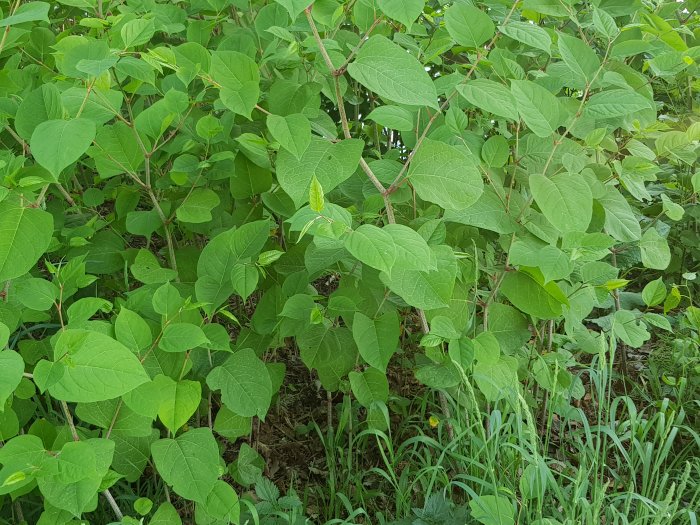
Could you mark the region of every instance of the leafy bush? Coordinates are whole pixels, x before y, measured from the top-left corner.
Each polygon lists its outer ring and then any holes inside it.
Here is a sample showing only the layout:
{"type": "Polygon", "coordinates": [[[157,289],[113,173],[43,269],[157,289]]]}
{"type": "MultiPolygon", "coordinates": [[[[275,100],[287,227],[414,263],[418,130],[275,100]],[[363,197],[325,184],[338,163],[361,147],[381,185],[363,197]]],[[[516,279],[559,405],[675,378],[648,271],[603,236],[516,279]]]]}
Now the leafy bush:
{"type": "Polygon", "coordinates": [[[317,520],[434,523],[691,523],[700,498],[697,424],[699,311],[692,304],[697,291],[700,173],[695,171],[700,136],[698,66],[700,55],[697,2],[662,0],[455,0],[193,0],[189,2],[73,0],[3,4],[0,160],[0,516],[10,523],[68,524],[85,517],[95,523],[303,523],[305,509],[317,520]],[[326,432],[317,427],[326,449],[328,487],[275,486],[257,445],[260,426],[306,380],[328,393],[326,432]],[[657,358],[637,372],[627,358],[663,344],[673,348],[670,368],[657,358]],[[313,375],[285,374],[297,355],[313,375]],[[414,376],[419,381],[408,396],[397,390],[414,376]]]}

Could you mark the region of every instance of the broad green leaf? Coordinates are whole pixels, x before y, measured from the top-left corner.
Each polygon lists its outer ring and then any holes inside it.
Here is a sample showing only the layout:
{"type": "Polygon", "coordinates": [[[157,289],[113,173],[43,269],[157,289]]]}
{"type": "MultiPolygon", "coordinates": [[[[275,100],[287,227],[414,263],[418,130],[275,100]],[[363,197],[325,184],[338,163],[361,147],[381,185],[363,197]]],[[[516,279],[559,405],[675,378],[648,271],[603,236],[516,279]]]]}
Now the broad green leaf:
{"type": "Polygon", "coordinates": [[[257,416],[264,419],[272,398],[272,385],[269,373],[264,364],[251,349],[244,349],[230,356],[222,365],[215,368],[210,372],[207,378],[207,383],[213,390],[222,390],[222,400],[226,406],[237,414],[246,417],[257,416]]]}
{"type": "Polygon", "coordinates": [[[36,21],[42,21],[49,22],[48,15],[50,4],[45,2],[35,1],[37,2],[30,2],[20,5],[12,15],[0,20],[0,28],[9,28],[11,26],[27,22],[36,21]]]}
{"type": "Polygon", "coordinates": [[[512,353],[516,351],[525,343],[530,339],[532,335],[530,331],[527,319],[513,307],[499,303],[494,303],[490,305],[488,312],[488,330],[495,336],[499,343],[500,347],[508,353],[512,353]]]}
{"type": "Polygon", "coordinates": [[[213,190],[206,188],[197,188],[189,194],[181,205],[177,208],[176,213],[177,218],[180,222],[191,223],[204,223],[212,220],[212,216],[211,211],[221,202],[218,196],[213,190]]]}
{"type": "Polygon", "coordinates": [[[224,406],[221,406],[216,416],[214,423],[214,431],[224,437],[232,441],[244,436],[249,435],[252,429],[252,418],[240,416],[224,406]]]}
{"type": "Polygon", "coordinates": [[[211,57],[210,76],[219,88],[222,103],[229,109],[235,113],[250,118],[251,113],[260,98],[260,74],[257,64],[245,54],[234,51],[214,51],[211,57]]]}
{"type": "Polygon", "coordinates": [[[586,231],[591,220],[593,200],[590,188],[583,178],[576,175],[563,173],[548,177],[538,174],[531,175],[529,179],[531,191],[536,202],[545,216],[553,226],[563,233],[578,231],[586,231]]]}
{"type": "Polygon", "coordinates": [[[120,396],[150,380],[138,358],[125,346],[108,336],[98,332],[79,329],[68,329],[61,332],[55,343],[53,363],[42,361],[37,365],[34,376],[38,386],[43,390],[47,389],[54,398],[65,401],[78,402],[91,402],[107,400],[120,396]]]}
{"type": "Polygon", "coordinates": [[[518,112],[515,99],[509,89],[502,84],[488,79],[474,79],[463,85],[457,86],[458,92],[469,102],[476,107],[498,116],[506,118],[513,121],[518,120],[518,112]]]}
{"type": "Polygon", "coordinates": [[[428,271],[436,269],[435,257],[426,241],[418,232],[407,226],[400,224],[387,224],[382,229],[392,237],[396,250],[395,264],[403,269],[428,271]]]}
{"type": "Polygon", "coordinates": [[[96,135],[96,126],[91,120],[80,118],[69,120],[48,120],[37,125],[33,132],[29,142],[35,160],[50,172],[56,180],[64,169],[76,161],[86,152],[96,135]]]}
{"type": "Polygon", "coordinates": [[[595,76],[600,66],[600,61],[595,51],[588,45],[581,40],[573,36],[563,33],[558,33],[558,49],[565,63],[574,74],[585,79],[585,83],[590,84],[595,76]]]}
{"type": "Polygon", "coordinates": [[[355,59],[348,67],[348,72],[350,76],[371,91],[392,101],[407,105],[418,106],[428,106],[438,110],[437,91],[430,77],[418,60],[399,46],[380,34],[370,37],[358,53],[355,59]]]}
{"type": "Polygon", "coordinates": [[[479,389],[487,400],[491,402],[495,402],[504,398],[512,398],[517,391],[519,386],[517,374],[518,362],[513,356],[502,356],[497,359],[478,361],[474,367],[473,377],[479,389]]]}
{"type": "Polygon", "coordinates": [[[230,187],[231,195],[236,199],[245,199],[265,192],[270,189],[272,182],[272,175],[269,169],[259,166],[248,159],[243,153],[239,152],[234,161],[234,171],[231,175],[230,182],[230,187]]]}
{"type": "Polygon", "coordinates": [[[139,46],[148,43],[155,34],[155,25],[153,19],[139,18],[127,22],[122,26],[120,32],[125,48],[130,48],[139,46]]]}
{"type": "Polygon", "coordinates": [[[526,314],[542,319],[550,319],[558,317],[562,312],[562,302],[559,297],[562,293],[554,282],[544,285],[528,273],[520,271],[515,272],[511,271],[506,274],[501,284],[500,290],[514,306],[526,314]]]}
{"type": "Polygon", "coordinates": [[[671,262],[671,252],[667,240],[659,234],[655,228],[651,227],[643,234],[639,242],[641,253],[642,262],[645,267],[660,270],[665,270],[671,262]]]}
{"type": "Polygon", "coordinates": [[[414,187],[417,194],[423,199],[437,204],[446,209],[457,210],[469,207],[476,202],[483,192],[483,182],[480,173],[472,160],[463,150],[445,143],[429,139],[425,139],[415,154],[408,170],[408,179],[414,187]]]}
{"type": "Polygon", "coordinates": [[[28,308],[39,311],[50,310],[54,305],[60,294],[58,287],[53,283],[44,279],[38,278],[29,278],[17,282],[14,288],[15,296],[22,305],[28,308]]]}
{"type": "Polygon", "coordinates": [[[173,439],[161,439],[152,444],[151,449],[154,463],[163,480],[170,485],[180,497],[200,503],[205,503],[208,496],[214,487],[219,476],[219,449],[214,437],[208,428],[197,428],[188,431],[173,439]]]}
{"type": "Polygon", "coordinates": [[[35,128],[40,124],[45,121],[61,119],[64,111],[60,92],[56,85],[51,83],[45,83],[35,90],[30,92],[22,101],[17,110],[15,117],[15,128],[19,136],[26,140],[29,140],[35,128]]]}
{"type": "Polygon", "coordinates": [[[219,520],[225,523],[239,523],[240,517],[240,504],[238,496],[230,484],[219,479],[214,486],[202,508],[209,517],[219,520]]]}
{"type": "Polygon", "coordinates": [[[115,322],[115,336],[118,341],[127,347],[133,352],[138,354],[139,352],[148,348],[153,343],[153,336],[147,322],[138,314],[122,306],[115,322]]]}
{"type": "Polygon", "coordinates": [[[382,229],[370,224],[363,224],[353,231],[349,233],[346,238],[344,246],[350,253],[360,261],[365,264],[379,270],[390,274],[396,258],[396,247],[393,237],[387,232],[382,229]]]}
{"type": "Polygon", "coordinates": [[[611,40],[614,40],[619,35],[620,31],[613,17],[604,10],[602,9],[594,8],[592,18],[595,29],[601,34],[611,40]]]}
{"type": "Polygon", "coordinates": [[[638,220],[629,204],[622,194],[616,188],[608,188],[607,193],[602,197],[596,199],[602,206],[605,211],[605,229],[607,233],[619,241],[624,242],[632,242],[641,239],[641,228],[638,220]]]}
{"type": "Polygon", "coordinates": [[[169,502],[163,502],[153,515],[147,525],[182,525],[182,522],[176,508],[169,502]]]}
{"type": "MultiPolygon", "coordinates": [[[[0,351],[0,412],[4,411],[5,403],[15,390],[21,381],[24,370],[24,361],[18,352],[10,350],[0,351]]],[[[3,324],[0,329],[5,325],[3,324]]]]}
{"type": "Polygon", "coordinates": [[[154,381],[158,387],[161,401],[158,411],[158,417],[166,428],[174,434],[187,422],[197,409],[201,400],[201,384],[197,381],[183,380],[175,381],[168,376],[158,375],[154,381]]]}
{"type": "Polygon", "coordinates": [[[499,31],[505,35],[513,39],[523,43],[531,47],[542,50],[551,56],[551,48],[552,42],[549,33],[544,29],[536,24],[511,20],[506,24],[499,27],[499,31]]]}
{"type": "Polygon", "coordinates": [[[477,8],[464,3],[455,3],[446,10],[445,17],[445,25],[451,37],[460,45],[468,47],[479,47],[490,39],[495,33],[495,26],[489,15],[477,8]]]}
{"type": "Polygon", "coordinates": [[[284,148],[291,153],[299,160],[308,147],[311,141],[311,126],[307,117],[302,114],[295,114],[284,116],[280,116],[272,114],[267,116],[267,126],[273,138],[284,148]]]}
{"type": "Polygon", "coordinates": [[[615,312],[613,319],[613,330],[615,335],[626,344],[634,348],[640,348],[651,336],[647,330],[646,326],[638,317],[635,313],[628,310],[619,310],[615,312]]]}
{"type": "Polygon", "coordinates": [[[469,504],[472,517],[479,523],[483,525],[515,525],[515,509],[512,502],[507,498],[503,496],[485,495],[471,500],[469,504]]]}
{"type": "Polygon", "coordinates": [[[313,0],[274,0],[279,4],[285,8],[289,13],[291,19],[294,20],[310,5],[313,3],[313,0]]]}
{"type": "Polygon", "coordinates": [[[369,368],[362,372],[355,372],[353,371],[349,373],[349,378],[352,391],[359,403],[363,406],[367,408],[373,403],[378,401],[385,402],[388,400],[389,390],[389,385],[385,373],[373,368],[369,368]]]}
{"type": "Polygon", "coordinates": [[[486,165],[494,168],[503,167],[506,163],[510,155],[510,150],[508,142],[502,135],[495,135],[486,140],[481,150],[481,156],[486,165]]]}
{"type": "Polygon", "coordinates": [[[359,139],[343,140],[335,144],[315,136],[299,160],[285,149],[278,154],[276,170],[277,178],[282,188],[292,199],[298,208],[308,200],[310,184],[314,175],[327,193],[332,190],[352,175],[357,167],[365,144],[359,139]]]}
{"type": "Polygon", "coordinates": [[[409,29],[417,18],[422,14],[425,2],[424,0],[377,0],[377,4],[380,10],[388,17],[401,23],[409,29]]]}
{"type": "Polygon", "coordinates": [[[667,290],[662,278],[660,277],[648,283],[642,290],[642,298],[645,304],[650,307],[658,305],[662,303],[666,297],[667,293],[667,290]]]}
{"type": "Polygon", "coordinates": [[[163,331],[159,344],[159,348],[166,352],[184,352],[203,345],[208,342],[207,337],[199,326],[189,323],[177,323],[173,324],[169,324],[163,331]]]}
{"type": "Polygon", "coordinates": [[[381,126],[392,129],[405,132],[412,131],[415,126],[415,117],[412,112],[402,107],[391,105],[383,105],[376,108],[369,113],[366,118],[374,121],[381,126]]]}
{"type": "Polygon", "coordinates": [[[231,273],[231,280],[234,291],[245,301],[255,290],[257,286],[259,278],[259,270],[253,265],[242,264],[234,267],[231,273]]]}
{"type": "Polygon", "coordinates": [[[516,102],[518,111],[525,123],[536,136],[544,138],[550,137],[557,129],[561,123],[562,117],[560,113],[558,99],[547,89],[529,80],[512,80],[511,85],[511,92],[516,102]]]}
{"type": "Polygon", "coordinates": [[[597,119],[603,119],[614,118],[628,115],[644,109],[652,108],[653,104],[650,100],[637,92],[627,89],[611,89],[594,94],[585,105],[584,110],[584,115],[597,119]]]}
{"type": "Polygon", "coordinates": [[[114,399],[91,403],[79,403],[76,407],[76,415],[83,421],[94,425],[104,429],[110,429],[121,436],[140,437],[150,436],[152,432],[152,420],[151,418],[135,412],[127,406],[119,399],[114,399]]]}
{"type": "Polygon", "coordinates": [[[398,347],[400,332],[400,320],[395,310],[391,310],[372,320],[360,312],[356,312],[353,319],[352,332],[360,354],[369,365],[385,373],[389,362],[398,347]]]}

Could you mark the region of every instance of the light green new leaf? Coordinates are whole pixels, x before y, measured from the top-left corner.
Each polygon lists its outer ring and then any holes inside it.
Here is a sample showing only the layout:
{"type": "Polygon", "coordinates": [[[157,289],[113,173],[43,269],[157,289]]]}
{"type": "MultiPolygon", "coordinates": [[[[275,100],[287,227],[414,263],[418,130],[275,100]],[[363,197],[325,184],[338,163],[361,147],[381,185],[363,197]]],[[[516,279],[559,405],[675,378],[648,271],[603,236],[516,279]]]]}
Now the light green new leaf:
{"type": "Polygon", "coordinates": [[[151,449],[154,462],[159,474],[173,489],[180,497],[203,504],[214,487],[219,476],[219,451],[217,443],[209,428],[196,428],[182,434],[175,439],[161,439],[152,444],[151,449]]]}
{"type": "Polygon", "coordinates": [[[329,192],[351,176],[357,168],[364,146],[364,142],[358,139],[349,139],[334,143],[317,137],[313,137],[308,147],[299,159],[286,150],[280,151],[277,158],[276,170],[278,182],[294,202],[298,209],[308,200],[310,183],[314,174],[327,194],[329,192]]]}
{"type": "Polygon", "coordinates": [[[353,371],[349,373],[349,378],[353,394],[361,405],[367,408],[373,403],[379,401],[384,402],[388,401],[389,389],[388,381],[385,373],[373,368],[369,368],[363,372],[357,372],[353,371]]]}
{"type": "Polygon", "coordinates": [[[446,209],[457,210],[469,207],[476,202],[483,192],[483,183],[481,175],[472,159],[463,150],[445,143],[429,139],[425,139],[415,154],[408,170],[408,178],[418,195],[423,199],[441,206],[446,209]]]}
{"type": "Polygon", "coordinates": [[[386,16],[401,23],[409,29],[414,21],[420,16],[423,11],[425,0],[377,0],[378,7],[386,16]]]}
{"type": "Polygon", "coordinates": [[[549,33],[544,29],[536,24],[511,20],[505,25],[499,27],[499,31],[505,35],[513,39],[523,43],[531,47],[545,51],[547,54],[551,54],[551,46],[552,42],[549,33]]]}
{"type": "Polygon", "coordinates": [[[203,331],[199,326],[189,323],[177,323],[166,326],[159,342],[159,348],[166,352],[184,352],[205,344],[209,341],[203,331]]]}
{"type": "Polygon", "coordinates": [[[516,102],[510,90],[502,84],[488,79],[474,79],[463,85],[457,86],[457,91],[470,103],[480,109],[501,117],[514,121],[518,120],[518,114],[516,102]]]}
{"type": "MultiPolygon", "coordinates": [[[[24,361],[20,354],[11,350],[0,351],[0,413],[4,410],[5,404],[7,400],[17,387],[21,381],[24,370],[24,361]]],[[[6,326],[2,323],[0,330],[6,326]]]]}
{"type": "Polygon", "coordinates": [[[222,103],[233,112],[249,118],[260,97],[260,90],[259,86],[260,76],[258,65],[247,55],[234,51],[216,51],[212,53],[210,69],[210,75],[219,88],[222,103]]]}
{"type": "Polygon", "coordinates": [[[393,238],[389,233],[378,227],[370,224],[364,224],[348,234],[345,241],[345,248],[360,261],[367,265],[390,274],[396,258],[396,247],[393,238]]]}
{"type": "Polygon", "coordinates": [[[468,47],[479,47],[491,38],[495,33],[495,27],[491,17],[479,9],[464,3],[455,3],[446,10],[445,17],[445,25],[451,37],[460,45],[468,47]]]}
{"type": "Polygon", "coordinates": [[[197,188],[190,194],[176,210],[177,219],[181,222],[190,223],[204,223],[212,220],[211,212],[220,202],[218,195],[212,190],[208,188],[197,188]]]}
{"type": "Polygon", "coordinates": [[[197,381],[183,380],[175,381],[169,377],[163,375],[159,375],[153,380],[157,385],[161,399],[158,411],[158,416],[164,426],[174,434],[187,422],[197,409],[201,400],[201,384],[197,381]]]}
{"type": "Polygon", "coordinates": [[[654,107],[653,102],[637,92],[626,89],[613,89],[600,92],[595,94],[589,99],[584,108],[584,115],[596,119],[605,119],[625,116],[641,110],[652,108],[654,107]]]}
{"type": "Polygon", "coordinates": [[[534,199],[550,223],[562,233],[577,231],[586,231],[591,220],[593,199],[590,188],[583,178],[573,174],[561,173],[548,178],[544,175],[536,174],[530,176],[530,186],[534,199]]]}
{"type": "Polygon", "coordinates": [[[311,141],[311,126],[307,117],[302,114],[293,114],[285,116],[280,116],[271,114],[267,116],[267,126],[272,136],[280,145],[299,159],[307,149],[311,141]]]}
{"type": "Polygon", "coordinates": [[[34,377],[37,384],[43,390],[48,389],[50,394],[56,399],[72,402],[91,402],[107,400],[120,396],[150,380],[138,358],[125,346],[108,336],[101,333],[80,329],[68,329],[61,332],[56,341],[54,351],[54,364],[42,360],[36,367],[34,377]]]}
{"type": "Polygon", "coordinates": [[[348,72],[350,76],[371,91],[392,101],[407,105],[418,106],[427,106],[438,109],[437,92],[434,84],[422,65],[415,57],[402,48],[385,37],[380,35],[371,36],[358,53],[355,59],[348,67],[348,72]]]}
{"type": "Polygon", "coordinates": [[[222,400],[228,408],[240,416],[249,417],[256,416],[264,418],[270,405],[272,397],[272,385],[268,369],[251,348],[238,351],[232,355],[220,366],[213,369],[207,377],[207,384],[214,390],[222,390],[222,400]]]}
{"type": "Polygon", "coordinates": [[[22,276],[30,270],[48,248],[53,232],[53,217],[50,213],[37,208],[27,207],[18,196],[12,194],[0,202],[0,282],[2,282],[22,276]]]}
{"type": "Polygon", "coordinates": [[[642,290],[642,299],[647,306],[655,306],[661,304],[667,296],[667,290],[662,278],[660,276],[659,278],[648,283],[642,290]]]}
{"type": "Polygon", "coordinates": [[[400,332],[400,323],[396,310],[392,310],[372,320],[360,312],[356,312],[353,319],[352,332],[361,356],[370,366],[385,372],[389,362],[398,347],[400,332]]]}
{"type": "Polygon", "coordinates": [[[77,160],[86,152],[96,135],[96,127],[93,121],[86,119],[79,118],[70,120],[51,120],[43,122],[35,127],[30,140],[30,146],[35,160],[50,172],[56,180],[65,168],[77,160]]]}
{"type": "Polygon", "coordinates": [[[638,317],[634,312],[627,310],[619,310],[615,312],[613,319],[613,331],[616,336],[628,345],[634,348],[640,348],[651,336],[647,330],[646,326],[638,317]]]}
{"type": "Polygon", "coordinates": [[[413,130],[415,126],[415,118],[412,112],[402,107],[391,105],[378,106],[368,114],[366,118],[374,121],[378,124],[386,128],[395,129],[399,131],[406,132],[413,130]]]}
{"type": "Polygon", "coordinates": [[[150,41],[155,33],[155,25],[153,19],[139,18],[126,22],[121,28],[120,33],[126,49],[127,48],[136,47],[145,44],[150,41]]]}
{"type": "Polygon", "coordinates": [[[657,230],[652,227],[647,230],[641,238],[639,244],[641,252],[641,257],[643,265],[648,268],[659,270],[663,270],[667,268],[671,260],[671,252],[667,240],[659,234],[657,230]]]}
{"type": "Polygon", "coordinates": [[[562,33],[558,33],[558,49],[565,63],[574,74],[584,78],[586,83],[590,83],[593,79],[600,67],[600,61],[595,51],[588,45],[578,38],[562,33]]]}
{"type": "Polygon", "coordinates": [[[557,129],[561,123],[561,117],[558,99],[547,89],[529,80],[512,80],[511,85],[511,92],[517,104],[518,112],[526,124],[535,135],[542,138],[550,137],[557,129]]]}

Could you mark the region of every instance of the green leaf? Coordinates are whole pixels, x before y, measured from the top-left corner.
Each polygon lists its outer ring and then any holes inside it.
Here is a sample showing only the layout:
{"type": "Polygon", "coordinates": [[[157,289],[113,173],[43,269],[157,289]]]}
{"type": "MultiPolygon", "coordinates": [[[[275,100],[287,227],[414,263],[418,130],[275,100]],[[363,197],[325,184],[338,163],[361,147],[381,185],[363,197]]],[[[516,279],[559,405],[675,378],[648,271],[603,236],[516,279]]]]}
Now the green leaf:
{"type": "Polygon", "coordinates": [[[425,2],[424,0],[378,0],[377,4],[379,8],[387,17],[397,21],[409,28],[418,17],[422,14],[425,2]]]}
{"type": "Polygon", "coordinates": [[[513,353],[517,350],[530,339],[532,335],[526,318],[514,308],[510,306],[498,303],[494,303],[489,307],[488,314],[488,326],[489,330],[497,339],[501,348],[508,353],[513,353]]]}
{"type": "Polygon", "coordinates": [[[662,278],[661,277],[646,284],[642,291],[642,298],[645,304],[650,307],[658,305],[662,303],[666,297],[667,293],[667,290],[662,278]]]}
{"type": "Polygon", "coordinates": [[[47,83],[42,85],[38,88],[26,95],[17,109],[15,116],[15,128],[19,136],[26,140],[30,138],[35,128],[44,121],[59,119],[63,117],[64,108],[61,98],[61,93],[55,84],[47,83]]]}
{"type": "Polygon", "coordinates": [[[470,80],[467,84],[457,86],[458,92],[470,103],[478,108],[498,116],[514,121],[518,120],[518,112],[515,99],[510,90],[500,83],[486,79],[476,79],[470,80]]]}
{"type": "Polygon", "coordinates": [[[145,320],[138,314],[122,306],[115,322],[115,336],[118,341],[130,349],[132,352],[137,353],[150,347],[153,341],[153,336],[149,327],[145,320]]]}
{"type": "Polygon", "coordinates": [[[300,159],[285,150],[278,154],[276,171],[278,181],[282,188],[292,199],[298,209],[308,200],[309,190],[313,176],[317,178],[326,193],[330,192],[353,174],[357,167],[365,144],[360,139],[349,139],[334,143],[314,137],[300,159]]]}
{"type": "Polygon", "coordinates": [[[370,37],[358,53],[355,59],[348,67],[348,72],[350,76],[371,91],[392,101],[411,106],[428,106],[438,110],[437,91],[430,77],[418,60],[399,46],[380,34],[370,37]]]}
{"type": "Polygon", "coordinates": [[[322,212],[324,207],[324,195],[323,188],[318,180],[315,175],[312,178],[309,190],[309,207],[314,211],[318,213],[322,212]]]}
{"type": "Polygon", "coordinates": [[[463,150],[445,143],[429,139],[425,139],[415,154],[408,170],[408,178],[418,195],[423,199],[437,204],[446,209],[456,210],[466,208],[475,203],[483,192],[483,182],[480,173],[472,160],[463,150]]]}
{"type": "Polygon", "coordinates": [[[495,33],[495,27],[491,17],[479,9],[464,3],[455,3],[446,10],[445,17],[445,25],[451,37],[460,45],[468,47],[479,47],[490,39],[495,33]]]}
{"type": "Polygon", "coordinates": [[[150,520],[148,525],[182,525],[181,519],[175,507],[170,502],[166,502],[161,504],[150,520]]]}
{"type": "Polygon", "coordinates": [[[418,232],[407,226],[400,224],[388,224],[383,227],[383,231],[387,233],[392,237],[396,250],[395,265],[404,269],[428,271],[436,269],[435,257],[426,241],[418,232]]]}
{"type": "Polygon", "coordinates": [[[516,308],[529,315],[542,319],[552,319],[561,315],[563,303],[560,299],[561,291],[554,282],[544,285],[527,272],[517,271],[519,272],[508,272],[503,279],[501,286],[501,291],[516,308]]]}
{"type": "Polygon", "coordinates": [[[564,61],[569,68],[575,75],[583,77],[585,83],[590,84],[595,76],[600,66],[600,61],[595,51],[580,39],[563,33],[558,33],[558,49],[564,61]]]}
{"type": "Polygon", "coordinates": [[[508,498],[501,496],[485,495],[487,496],[480,496],[470,501],[469,505],[472,517],[483,525],[515,525],[515,510],[512,503],[508,498]]]}
{"type": "Polygon", "coordinates": [[[213,390],[222,390],[222,400],[227,407],[240,416],[249,417],[256,416],[264,418],[270,405],[272,397],[272,385],[269,373],[264,364],[251,349],[245,349],[237,352],[230,357],[220,366],[213,369],[207,377],[207,383],[213,390]]]}
{"type": "Polygon", "coordinates": [[[53,283],[44,279],[36,278],[29,278],[24,280],[18,281],[14,288],[15,295],[18,301],[24,306],[31,309],[39,311],[49,310],[54,306],[54,302],[58,299],[60,292],[57,286],[53,283]]]}
{"type": "Polygon", "coordinates": [[[534,199],[549,222],[562,233],[577,231],[586,231],[591,221],[593,200],[590,188],[584,179],[575,175],[562,173],[549,178],[543,175],[535,174],[530,176],[530,186],[534,199]]]}
{"type": "Polygon", "coordinates": [[[645,267],[660,270],[665,270],[671,262],[671,252],[667,240],[659,234],[655,228],[651,227],[644,233],[639,242],[642,262],[645,267]]]}
{"type": "Polygon", "coordinates": [[[184,352],[206,344],[209,341],[200,327],[190,323],[178,323],[174,324],[169,324],[163,331],[162,336],[159,342],[159,348],[166,352],[184,352]]]}
{"type": "Polygon", "coordinates": [[[549,33],[544,29],[538,25],[527,22],[514,21],[512,20],[506,24],[499,27],[499,31],[505,35],[513,39],[537,49],[541,49],[551,56],[551,48],[552,42],[549,33]]]}
{"type": "Polygon", "coordinates": [[[495,135],[486,140],[481,150],[481,156],[484,162],[490,167],[496,168],[503,167],[506,163],[510,155],[510,148],[507,140],[501,135],[495,135]]]}
{"type": "Polygon", "coordinates": [[[15,390],[21,381],[24,371],[24,361],[19,353],[11,350],[0,351],[0,412],[4,411],[5,403],[15,390]]]}
{"type": "Polygon", "coordinates": [[[249,434],[252,429],[252,418],[240,416],[224,406],[221,406],[216,416],[214,423],[214,431],[232,441],[249,434]]]}
{"type": "Polygon", "coordinates": [[[221,520],[225,523],[239,523],[240,517],[240,504],[238,496],[232,487],[226,481],[218,480],[209,495],[203,507],[205,510],[206,514],[217,520],[221,520]]]}
{"type": "Polygon", "coordinates": [[[374,121],[381,126],[392,129],[405,132],[412,131],[415,126],[415,117],[412,112],[402,107],[391,105],[384,105],[377,107],[368,114],[366,118],[374,121]]]}
{"type": "Polygon", "coordinates": [[[313,0],[275,0],[275,2],[279,4],[285,8],[289,13],[291,20],[294,21],[304,10],[308,6],[313,3],[313,0]]]}
{"type": "Polygon", "coordinates": [[[190,223],[204,223],[212,220],[211,211],[220,204],[219,196],[212,190],[207,188],[197,188],[192,192],[176,210],[177,219],[181,222],[190,223]]]}
{"type": "Polygon", "coordinates": [[[604,119],[620,117],[629,115],[638,111],[654,107],[653,102],[637,92],[627,89],[612,89],[593,94],[584,107],[584,115],[597,119],[604,119]]]}
{"type": "Polygon", "coordinates": [[[168,376],[159,375],[153,380],[157,385],[160,395],[161,400],[158,411],[158,417],[166,428],[174,434],[190,419],[197,409],[201,400],[201,384],[197,381],[183,380],[175,381],[168,376]]]}
{"type": "Polygon", "coordinates": [[[35,160],[50,172],[56,180],[64,169],[76,161],[86,152],[96,135],[96,126],[91,120],[80,118],[69,120],[51,120],[40,123],[34,130],[29,142],[35,160]]]}
{"type": "Polygon", "coordinates": [[[639,320],[636,314],[628,310],[619,310],[615,312],[613,319],[613,328],[614,334],[626,344],[634,348],[640,348],[651,336],[647,330],[645,324],[639,320]]]}
{"type": "Polygon", "coordinates": [[[254,266],[245,264],[234,266],[231,275],[231,280],[234,291],[245,301],[256,289],[259,279],[259,270],[254,266]]]}
{"type": "Polygon", "coordinates": [[[352,330],[353,336],[362,357],[369,365],[385,373],[389,362],[398,347],[400,334],[400,320],[394,309],[374,319],[369,318],[360,312],[355,312],[353,320],[352,330]]]}
{"type": "Polygon", "coordinates": [[[511,85],[511,92],[516,102],[518,111],[523,120],[533,133],[539,137],[548,138],[555,132],[561,123],[562,117],[560,113],[558,99],[547,89],[531,81],[525,80],[512,80],[511,85]]]}
{"type": "Polygon", "coordinates": [[[229,109],[235,113],[250,118],[251,113],[260,98],[260,74],[257,64],[248,56],[236,51],[214,51],[211,57],[210,75],[219,88],[222,103],[229,109]]]}
{"type": "Polygon", "coordinates": [[[151,449],[154,463],[163,480],[170,485],[177,494],[183,498],[204,504],[215,485],[219,476],[219,450],[215,439],[209,428],[196,428],[182,434],[174,439],[161,439],[152,444],[151,449]]]}
{"type": "Polygon", "coordinates": [[[389,385],[385,373],[373,368],[369,368],[362,372],[349,372],[349,378],[351,387],[353,393],[361,405],[367,408],[374,402],[380,401],[385,403],[388,399],[389,391],[389,385]]]}
{"type": "Polygon", "coordinates": [[[14,25],[32,21],[42,21],[49,22],[48,16],[48,12],[50,8],[50,4],[45,2],[30,2],[20,5],[12,15],[0,20],[0,28],[4,27],[7,28],[14,25]]]}
{"type": "Polygon", "coordinates": [[[55,363],[41,361],[35,370],[35,380],[42,390],[47,389],[55,399],[74,402],[92,402],[106,400],[121,396],[149,380],[149,378],[137,357],[125,346],[108,336],[101,333],[80,329],[68,329],[61,332],[55,343],[54,354],[55,363]]]}
{"type": "Polygon", "coordinates": [[[622,194],[615,188],[609,187],[605,195],[597,199],[605,211],[605,229],[607,233],[616,239],[622,242],[632,242],[640,239],[641,235],[641,228],[638,220],[629,204],[622,194]]]}
{"type": "Polygon", "coordinates": [[[285,116],[280,116],[271,114],[267,116],[267,126],[273,138],[284,148],[291,153],[299,160],[308,147],[311,141],[311,126],[307,117],[301,114],[293,114],[285,116]]]}
{"type": "Polygon", "coordinates": [[[346,238],[344,246],[353,256],[363,263],[371,267],[390,274],[396,258],[396,247],[393,239],[391,235],[382,229],[370,224],[363,224],[353,231],[349,233],[346,238]]]}
{"type": "Polygon", "coordinates": [[[148,43],[155,34],[155,27],[153,19],[139,18],[127,22],[122,26],[120,32],[125,48],[130,48],[139,46],[148,43]]]}

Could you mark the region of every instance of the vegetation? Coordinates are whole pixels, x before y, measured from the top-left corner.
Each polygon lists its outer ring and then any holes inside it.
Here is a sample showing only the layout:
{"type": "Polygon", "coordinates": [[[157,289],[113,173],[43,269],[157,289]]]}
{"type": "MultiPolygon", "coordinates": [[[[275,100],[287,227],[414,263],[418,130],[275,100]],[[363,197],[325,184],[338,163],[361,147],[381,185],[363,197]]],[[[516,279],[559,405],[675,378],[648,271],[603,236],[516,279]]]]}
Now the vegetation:
{"type": "Polygon", "coordinates": [[[696,524],[700,498],[700,308],[695,306],[700,266],[700,172],[696,171],[700,130],[700,2],[694,0],[167,0],[11,0],[0,5],[0,524],[327,524],[500,525],[696,524]]]}

